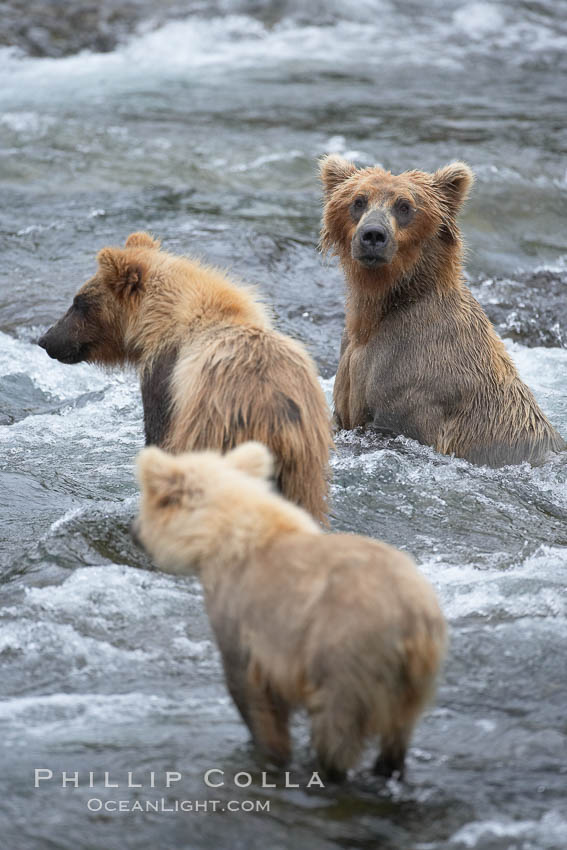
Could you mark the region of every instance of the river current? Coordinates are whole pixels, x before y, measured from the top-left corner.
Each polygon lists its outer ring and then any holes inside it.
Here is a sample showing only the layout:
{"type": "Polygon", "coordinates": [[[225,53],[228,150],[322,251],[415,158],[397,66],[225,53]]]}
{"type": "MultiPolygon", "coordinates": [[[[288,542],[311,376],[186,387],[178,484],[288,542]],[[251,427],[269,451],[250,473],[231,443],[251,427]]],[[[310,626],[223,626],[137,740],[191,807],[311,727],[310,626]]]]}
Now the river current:
{"type": "Polygon", "coordinates": [[[439,594],[452,631],[450,651],[436,701],[415,730],[405,784],[371,778],[371,751],[344,787],[306,787],[312,772],[305,719],[294,722],[295,753],[288,787],[272,773],[265,780],[226,689],[197,581],[155,573],[130,539],[127,527],[138,503],[132,463],[144,440],[137,376],[57,363],[36,345],[38,336],[66,309],[76,289],[93,272],[96,250],[142,228],[161,236],[167,249],[204,258],[259,286],[281,329],[308,344],[330,397],[338,360],[344,298],[341,270],[316,252],[321,206],[316,157],[333,150],[365,164],[432,170],[454,159],[466,159],[476,172],[476,187],[462,217],[469,284],[496,324],[520,372],[559,431],[567,437],[567,127],[567,4],[563,2],[389,2],[385,0],[259,3],[194,3],[192,15],[157,26],[143,25],[112,52],[39,59],[0,48],[0,489],[0,846],[9,850],[269,848],[423,850],[564,850],[567,846],[567,454],[542,465],[491,470],[440,455],[409,440],[341,431],[333,460],[332,527],[375,536],[411,552],[439,594]],[[164,800],[165,811],[108,812],[91,802],[164,800]],[[217,811],[172,812],[181,801],[219,800],[217,811]],[[222,787],[206,787],[203,776],[208,769],[224,771],[222,787]],[[269,811],[244,811],[247,800],[269,803],[269,811]],[[34,788],[35,768],[54,773],[34,788]],[[250,787],[235,784],[238,772],[250,773],[250,787]],[[78,778],[61,787],[62,770],[78,778]],[[181,777],[166,788],[166,771],[181,777]]]}

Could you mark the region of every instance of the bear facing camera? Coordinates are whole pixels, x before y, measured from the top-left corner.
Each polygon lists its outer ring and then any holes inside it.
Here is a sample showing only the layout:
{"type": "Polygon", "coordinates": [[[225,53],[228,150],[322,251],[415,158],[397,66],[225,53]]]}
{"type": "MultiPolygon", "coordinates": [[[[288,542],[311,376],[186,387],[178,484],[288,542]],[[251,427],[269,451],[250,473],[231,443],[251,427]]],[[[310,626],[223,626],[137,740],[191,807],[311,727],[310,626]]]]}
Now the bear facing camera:
{"type": "Polygon", "coordinates": [[[496,466],[526,462],[542,463],[550,453],[567,447],[538,405],[531,391],[521,380],[512,361],[490,321],[463,281],[461,237],[457,217],[474,180],[469,166],[457,161],[435,172],[409,171],[395,175],[377,166],[360,169],[340,156],[330,155],[320,162],[325,204],[320,247],[337,255],[345,274],[347,288],[346,321],[334,390],[336,423],[345,430],[367,425],[385,433],[407,436],[446,454],[465,458],[474,463],[496,466]]]}
{"type": "Polygon", "coordinates": [[[359,759],[366,741],[380,741],[380,752],[373,769],[382,776],[403,775],[407,747],[417,720],[434,693],[436,679],[446,648],[446,625],[434,592],[409,556],[379,541],[351,534],[325,534],[306,512],[284,499],[270,487],[274,460],[265,446],[249,441],[224,455],[211,451],[172,456],[156,448],[143,449],[138,458],[138,476],[142,491],[140,510],[133,532],[162,570],[179,575],[199,573],[204,590],[206,607],[222,657],[227,687],[259,750],[268,761],[280,766],[290,761],[291,745],[288,724],[292,710],[304,707],[310,719],[312,744],[326,777],[339,780],[359,759]]]}

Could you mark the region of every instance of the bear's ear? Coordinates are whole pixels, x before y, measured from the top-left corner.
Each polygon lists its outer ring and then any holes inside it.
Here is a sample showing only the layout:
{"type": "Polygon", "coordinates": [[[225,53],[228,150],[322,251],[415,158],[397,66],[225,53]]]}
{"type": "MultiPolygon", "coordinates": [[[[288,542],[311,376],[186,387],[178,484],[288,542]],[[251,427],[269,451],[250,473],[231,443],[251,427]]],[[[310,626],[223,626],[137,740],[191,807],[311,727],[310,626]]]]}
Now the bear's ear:
{"type": "Polygon", "coordinates": [[[320,176],[324,189],[325,195],[330,195],[337,187],[341,183],[356,173],[357,169],[353,163],[336,154],[331,154],[321,158],[319,162],[320,176]]]}
{"type": "Polygon", "coordinates": [[[143,290],[144,286],[145,270],[139,262],[133,262],[124,255],[123,249],[108,247],[101,250],[97,257],[99,267],[106,281],[116,292],[120,296],[130,296],[143,290]]]}
{"type": "Polygon", "coordinates": [[[154,238],[146,232],[137,232],[130,234],[125,243],[125,247],[128,248],[134,247],[147,248],[159,250],[161,246],[160,240],[154,238]]]}
{"type": "Polygon", "coordinates": [[[462,162],[454,162],[436,171],[433,176],[433,180],[436,187],[440,192],[451,213],[455,216],[467,197],[474,181],[474,176],[470,167],[466,164],[462,162]]]}
{"type": "Polygon", "coordinates": [[[177,459],[156,447],[148,447],[139,453],[137,459],[137,477],[141,487],[145,494],[157,502],[160,507],[172,506],[180,503],[184,490],[185,475],[177,459]]]}
{"type": "Polygon", "coordinates": [[[235,468],[254,477],[269,479],[273,473],[273,458],[266,446],[258,442],[249,441],[238,446],[225,455],[226,461],[235,468]]]}

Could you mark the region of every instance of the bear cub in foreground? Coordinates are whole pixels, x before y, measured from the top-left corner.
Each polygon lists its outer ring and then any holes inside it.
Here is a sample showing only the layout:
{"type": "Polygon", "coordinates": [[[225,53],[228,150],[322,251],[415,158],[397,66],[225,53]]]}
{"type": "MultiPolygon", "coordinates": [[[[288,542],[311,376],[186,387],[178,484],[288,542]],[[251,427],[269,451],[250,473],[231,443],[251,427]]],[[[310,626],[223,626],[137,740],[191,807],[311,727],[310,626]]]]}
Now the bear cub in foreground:
{"type": "Polygon", "coordinates": [[[476,463],[496,466],[522,462],[541,463],[549,452],[565,449],[565,443],[541,410],[531,392],[521,380],[512,361],[485,314],[464,283],[462,269],[462,246],[457,217],[474,178],[469,167],[457,161],[431,174],[414,170],[396,176],[376,166],[362,169],[334,154],[321,162],[321,175],[324,189],[324,216],[321,237],[322,250],[337,253],[345,274],[347,286],[346,324],[334,388],[335,411],[339,427],[349,429],[369,425],[382,431],[406,435],[443,453],[456,455],[476,463]]]}
{"type": "Polygon", "coordinates": [[[323,534],[308,514],[273,492],[268,481],[272,473],[272,456],[262,444],[247,442],[223,456],[213,451],[173,456],[153,447],[141,451],[138,461],[138,475],[142,490],[140,513],[132,531],[162,569],[176,575],[200,573],[208,614],[221,652],[227,686],[260,751],[270,761],[282,766],[291,758],[288,722],[291,710],[304,707],[310,717],[312,744],[327,777],[339,779],[356,763],[367,739],[380,738],[381,750],[374,769],[378,775],[403,774],[406,751],[416,720],[434,694],[436,677],[445,652],[446,628],[434,591],[407,555],[381,542],[350,534],[323,534]]]}
{"type": "Polygon", "coordinates": [[[50,356],[68,364],[85,361],[107,366],[136,365],[140,376],[147,444],[155,444],[173,452],[211,448],[227,450],[247,440],[256,439],[268,445],[276,456],[275,477],[283,495],[308,510],[318,521],[326,521],[329,453],[332,442],[329,412],[315,366],[303,346],[273,329],[267,313],[251,289],[234,284],[223,272],[161,250],[159,242],[146,233],[130,234],[124,248],[110,246],[99,251],[97,273],[79,289],[68,312],[38,341],[50,356]]]}

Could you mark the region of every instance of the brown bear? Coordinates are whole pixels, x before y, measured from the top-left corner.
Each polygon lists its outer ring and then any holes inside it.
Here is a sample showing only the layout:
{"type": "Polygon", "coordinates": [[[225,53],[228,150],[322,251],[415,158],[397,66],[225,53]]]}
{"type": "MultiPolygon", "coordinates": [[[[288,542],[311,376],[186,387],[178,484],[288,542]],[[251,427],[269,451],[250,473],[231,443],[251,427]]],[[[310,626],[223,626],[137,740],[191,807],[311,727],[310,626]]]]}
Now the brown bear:
{"type": "Polygon", "coordinates": [[[388,433],[403,434],[446,454],[453,454],[479,464],[497,466],[522,462],[541,463],[549,452],[563,450],[566,444],[544,415],[527,386],[521,381],[508,353],[479,304],[464,284],[462,270],[462,242],[456,218],[474,178],[468,165],[456,161],[432,174],[414,170],[395,175],[377,166],[361,169],[339,156],[331,155],[321,161],[321,176],[324,189],[324,213],[321,237],[321,250],[338,254],[347,282],[346,323],[333,393],[338,427],[349,429],[367,425],[388,433]]]}
{"type": "Polygon", "coordinates": [[[381,738],[381,750],[374,772],[387,776],[403,773],[406,750],[417,719],[434,692],[436,678],[445,651],[446,625],[433,590],[408,556],[384,543],[351,534],[324,534],[307,513],[279,496],[269,485],[273,461],[265,446],[251,441],[224,455],[212,451],[174,456],[154,447],[143,450],[138,457],[138,475],[142,492],[140,513],[132,531],[163,570],[178,575],[200,573],[211,624],[220,648],[228,688],[259,749],[267,759],[281,766],[290,759],[289,715],[293,709],[304,707],[310,717],[313,747],[327,776],[339,779],[357,762],[366,740],[381,738]]]}
{"type": "Polygon", "coordinates": [[[275,476],[283,495],[307,509],[318,521],[326,521],[329,450],[332,444],[330,416],[315,366],[303,346],[273,329],[266,311],[250,288],[235,285],[223,272],[161,250],[160,243],[145,233],[133,233],[124,248],[108,247],[99,251],[97,273],[80,288],[69,310],[38,342],[50,356],[68,364],[86,361],[108,366],[134,364],[140,373],[146,441],[176,453],[189,449],[217,448],[224,451],[253,438],[269,445],[276,457],[275,476]]]}

